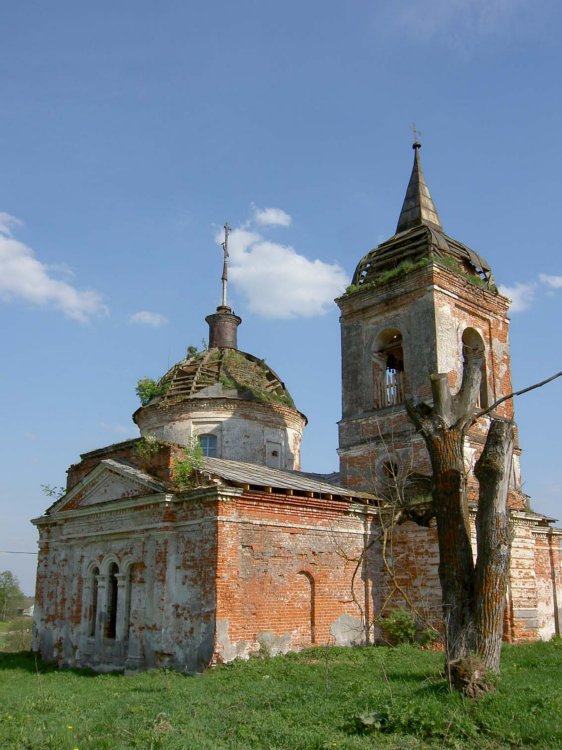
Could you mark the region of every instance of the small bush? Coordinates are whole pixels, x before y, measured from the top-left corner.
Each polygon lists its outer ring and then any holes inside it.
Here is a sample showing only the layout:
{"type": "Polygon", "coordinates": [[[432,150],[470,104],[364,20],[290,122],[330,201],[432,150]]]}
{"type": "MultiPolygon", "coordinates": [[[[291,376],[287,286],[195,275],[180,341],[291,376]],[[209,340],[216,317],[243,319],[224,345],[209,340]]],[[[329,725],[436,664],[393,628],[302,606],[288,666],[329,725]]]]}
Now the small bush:
{"type": "Polygon", "coordinates": [[[140,439],[135,446],[135,453],[141,458],[148,460],[152,458],[158,454],[162,448],[162,445],[154,435],[147,435],[140,439]]]}
{"type": "Polygon", "coordinates": [[[31,649],[32,627],[32,618],[28,617],[18,617],[5,625],[5,631],[2,638],[1,645],[1,650],[7,652],[29,651],[31,649]]]}
{"type": "Polygon", "coordinates": [[[155,380],[151,378],[146,377],[139,380],[136,387],[136,393],[140,400],[142,405],[145,406],[154,398],[162,395],[166,392],[167,386],[161,382],[155,380]]]}
{"type": "Polygon", "coordinates": [[[194,486],[193,474],[194,470],[203,467],[203,450],[197,436],[190,439],[189,443],[184,450],[184,460],[174,460],[173,473],[173,478],[180,491],[184,491],[190,489],[194,486]]]}
{"type": "Polygon", "coordinates": [[[423,647],[427,647],[431,646],[437,642],[440,637],[438,631],[433,628],[429,627],[421,630],[417,633],[416,641],[423,647]]]}
{"type": "Polygon", "coordinates": [[[397,645],[405,643],[411,643],[415,642],[417,630],[416,621],[411,611],[403,607],[391,611],[387,616],[382,616],[377,619],[377,624],[380,625],[388,637],[392,645],[397,645]]]}

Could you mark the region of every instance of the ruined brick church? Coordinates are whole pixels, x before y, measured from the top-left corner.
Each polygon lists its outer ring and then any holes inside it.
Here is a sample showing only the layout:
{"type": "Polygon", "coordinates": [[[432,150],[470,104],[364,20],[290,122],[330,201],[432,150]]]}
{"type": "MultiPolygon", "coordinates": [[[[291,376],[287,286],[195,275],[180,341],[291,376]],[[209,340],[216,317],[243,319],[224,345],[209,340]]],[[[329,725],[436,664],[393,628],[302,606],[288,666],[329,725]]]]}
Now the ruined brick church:
{"type": "MultiPolygon", "coordinates": [[[[63,666],[90,666],[98,670],[167,667],[191,671],[261,650],[274,655],[316,644],[351,644],[371,642],[379,636],[377,616],[407,602],[422,623],[440,623],[441,612],[436,535],[431,522],[388,524],[396,492],[423,516],[430,504],[431,472],[426,447],[405,413],[404,399],[431,401],[429,373],[448,373],[451,388],[459,388],[465,350],[476,347],[485,353],[478,406],[485,408],[511,392],[508,299],[497,292],[489,264],[479,254],[445,234],[423,175],[416,142],[413,169],[395,234],[359,260],[351,287],[337,300],[341,313],[343,414],[339,426],[339,472],[330,476],[300,472],[300,443],[306,422],[279,376],[257,357],[237,349],[239,319],[226,303],[226,265],[222,304],[209,317],[209,346],[172,366],[133,416],[141,437],[83,454],[68,470],[66,493],[34,522],[40,534],[33,648],[63,666]]],[[[547,638],[560,631],[562,591],[561,535],[550,519],[532,510],[521,488],[518,444],[513,453],[509,498],[514,534],[504,630],[505,639],[547,638]]],[[[465,455],[471,510],[477,497],[473,466],[483,447],[489,419],[482,416],[466,436],[465,455]]],[[[511,399],[497,407],[498,416],[512,418],[511,399]]]]}

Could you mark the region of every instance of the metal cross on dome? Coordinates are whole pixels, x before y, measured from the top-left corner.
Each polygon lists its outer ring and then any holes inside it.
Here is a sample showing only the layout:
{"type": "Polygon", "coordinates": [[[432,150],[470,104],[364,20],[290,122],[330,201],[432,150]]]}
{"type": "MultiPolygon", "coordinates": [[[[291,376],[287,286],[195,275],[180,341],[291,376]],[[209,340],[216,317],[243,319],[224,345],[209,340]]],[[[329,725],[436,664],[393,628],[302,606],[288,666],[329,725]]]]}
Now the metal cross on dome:
{"type": "Polygon", "coordinates": [[[420,140],[422,133],[416,127],[415,123],[412,123],[410,127],[412,131],[414,142],[414,146],[419,145],[420,145],[420,140]]]}
{"type": "Polygon", "coordinates": [[[221,244],[224,254],[222,278],[222,306],[227,307],[227,292],[228,270],[228,265],[227,260],[229,256],[228,249],[228,236],[231,230],[227,222],[224,225],[224,240],[221,244]]]}

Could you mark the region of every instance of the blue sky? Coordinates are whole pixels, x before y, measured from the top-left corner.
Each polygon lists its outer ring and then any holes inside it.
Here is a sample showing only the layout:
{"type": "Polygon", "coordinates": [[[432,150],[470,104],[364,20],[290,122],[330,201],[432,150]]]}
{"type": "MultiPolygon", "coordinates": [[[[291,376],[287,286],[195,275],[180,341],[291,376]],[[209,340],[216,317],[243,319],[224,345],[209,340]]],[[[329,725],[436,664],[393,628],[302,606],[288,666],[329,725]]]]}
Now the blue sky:
{"type": "MultiPolygon", "coordinates": [[[[135,382],[142,376],[157,377],[208,334],[204,318],[220,301],[221,252],[215,237],[226,220],[237,232],[239,250],[229,289],[230,304],[244,320],[239,332],[239,347],[262,357],[281,375],[309,422],[303,448],[303,469],[325,471],[336,469],[337,421],[340,416],[339,323],[334,298],[366,251],[393,234],[412,163],[410,123],[421,130],[423,169],[446,232],[483,254],[513,298],[511,337],[514,388],[521,388],[561,369],[562,270],[559,225],[562,105],[560,91],[562,6],[554,0],[417,0],[273,2],[254,0],[156,3],[143,0],[87,3],[56,0],[3,5],[0,55],[0,303],[3,351],[1,415],[2,484],[0,550],[34,551],[36,534],[29,522],[49,505],[39,486],[64,484],[66,468],[84,451],[134,436],[135,382]]],[[[561,514],[560,442],[561,381],[516,400],[525,485],[535,507],[558,518],[561,514]]],[[[27,593],[33,590],[35,557],[0,554],[0,570],[13,569],[27,593]]]]}

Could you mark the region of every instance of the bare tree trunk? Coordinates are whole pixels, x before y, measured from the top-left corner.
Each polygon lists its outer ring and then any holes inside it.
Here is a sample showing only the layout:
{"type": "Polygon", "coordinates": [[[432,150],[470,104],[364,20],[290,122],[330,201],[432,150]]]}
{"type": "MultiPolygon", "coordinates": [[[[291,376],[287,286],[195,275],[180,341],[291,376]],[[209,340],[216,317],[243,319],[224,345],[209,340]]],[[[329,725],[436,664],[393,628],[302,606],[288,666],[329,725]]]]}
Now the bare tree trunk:
{"type": "Polygon", "coordinates": [[[439,575],[442,591],[442,601],[448,663],[461,658],[475,649],[474,627],[472,614],[474,575],[474,567],[471,547],[464,464],[462,454],[462,434],[456,429],[452,429],[427,442],[433,469],[434,483],[433,494],[439,545],[439,575]]]}
{"type": "Polygon", "coordinates": [[[488,669],[499,673],[501,647],[510,558],[511,534],[507,498],[514,443],[513,424],[507,421],[493,420],[490,426],[485,447],[475,467],[475,474],[479,484],[479,503],[476,521],[478,556],[475,571],[474,613],[476,632],[476,650],[488,669]]]}
{"type": "Polygon", "coordinates": [[[463,446],[466,432],[477,419],[493,411],[498,405],[515,396],[537,388],[561,376],[562,372],[521,391],[504,396],[484,410],[476,410],[481,374],[481,352],[472,352],[465,363],[461,388],[455,396],[451,395],[446,374],[431,375],[433,407],[423,402],[414,405],[406,400],[407,413],[426,442],[433,469],[433,509],[436,517],[440,557],[439,573],[442,590],[444,621],[447,638],[447,664],[453,683],[467,694],[475,697],[490,688],[485,677],[486,669],[498,672],[503,631],[503,622],[509,571],[511,536],[507,498],[514,443],[513,422],[492,418],[485,446],[475,468],[475,475],[479,483],[479,503],[476,520],[478,557],[473,565],[467,502],[463,446]]]}
{"type": "Polygon", "coordinates": [[[440,558],[439,574],[442,591],[443,614],[446,637],[447,663],[459,660],[475,650],[476,646],[474,623],[474,566],[472,554],[463,453],[464,429],[472,420],[479,391],[481,374],[481,357],[473,356],[466,362],[461,388],[454,397],[450,392],[447,375],[443,374],[432,375],[433,408],[423,402],[415,406],[407,402],[406,407],[410,417],[424,438],[431,459],[433,474],[433,504],[436,517],[440,558]]]}

